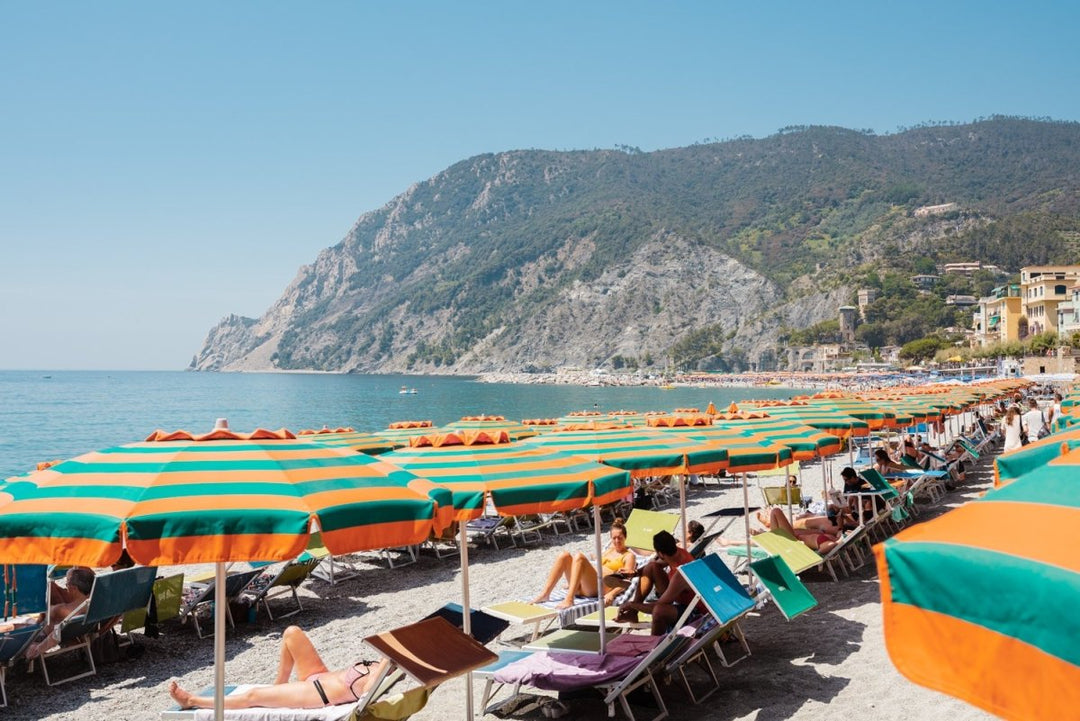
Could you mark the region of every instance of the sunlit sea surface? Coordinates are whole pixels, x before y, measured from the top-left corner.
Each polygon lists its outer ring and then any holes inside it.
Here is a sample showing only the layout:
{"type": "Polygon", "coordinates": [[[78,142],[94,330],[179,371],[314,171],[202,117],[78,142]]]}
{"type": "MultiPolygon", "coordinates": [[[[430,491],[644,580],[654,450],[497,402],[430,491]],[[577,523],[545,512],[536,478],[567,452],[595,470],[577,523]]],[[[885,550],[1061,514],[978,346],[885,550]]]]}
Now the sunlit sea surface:
{"type": "Polygon", "coordinates": [[[754,398],[787,398],[803,391],[784,388],[600,387],[480,383],[468,378],[419,376],[300,374],[231,374],[151,371],[0,371],[0,479],[32,470],[38,462],[72,457],[82,453],[143,439],[156,429],[207,432],[219,417],[227,417],[232,430],[248,431],[257,427],[299,429],[345,426],[373,432],[399,420],[430,420],[438,426],[466,415],[491,414],[513,419],[555,417],[577,410],[671,410],[678,407],[705,407],[711,401],[721,408],[733,401],[754,398]],[[417,389],[415,394],[400,394],[401,386],[417,389]]]}

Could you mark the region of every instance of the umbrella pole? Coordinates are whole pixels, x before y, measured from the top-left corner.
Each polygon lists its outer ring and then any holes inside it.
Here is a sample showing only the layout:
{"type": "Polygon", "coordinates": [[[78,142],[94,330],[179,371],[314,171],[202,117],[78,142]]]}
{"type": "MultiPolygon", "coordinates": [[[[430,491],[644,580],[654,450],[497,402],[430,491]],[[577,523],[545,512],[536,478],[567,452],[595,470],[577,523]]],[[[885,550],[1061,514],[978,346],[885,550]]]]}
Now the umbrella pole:
{"type": "Polygon", "coordinates": [[[686,494],[687,494],[686,485],[686,475],[678,475],[679,488],[680,494],[680,510],[682,527],[683,547],[689,549],[687,513],[686,494]]]}
{"type": "Polygon", "coordinates": [[[218,561],[215,565],[214,639],[214,715],[215,721],[223,721],[224,717],[225,663],[225,645],[227,600],[223,598],[226,584],[225,564],[218,561]]]}
{"type": "Polygon", "coordinates": [[[748,484],[746,473],[742,473],[742,482],[744,505],[744,522],[746,538],[747,568],[747,587],[752,589],[753,585],[752,579],[753,577],[750,565],[753,559],[751,553],[752,547],[750,530],[748,484]]]}
{"type": "MultiPolygon", "coordinates": [[[[468,565],[468,545],[467,522],[459,522],[459,553],[462,583],[462,604],[463,630],[466,635],[471,635],[471,605],[469,588],[468,565]]],[[[470,721],[474,718],[472,679],[471,671],[466,674],[466,720],[470,721]]]]}
{"type": "Polygon", "coordinates": [[[606,609],[604,605],[604,598],[602,544],[602,530],[599,506],[594,501],[593,506],[593,518],[595,542],[597,582],[598,588],[597,592],[600,609],[599,617],[600,655],[606,654],[606,609]]]}

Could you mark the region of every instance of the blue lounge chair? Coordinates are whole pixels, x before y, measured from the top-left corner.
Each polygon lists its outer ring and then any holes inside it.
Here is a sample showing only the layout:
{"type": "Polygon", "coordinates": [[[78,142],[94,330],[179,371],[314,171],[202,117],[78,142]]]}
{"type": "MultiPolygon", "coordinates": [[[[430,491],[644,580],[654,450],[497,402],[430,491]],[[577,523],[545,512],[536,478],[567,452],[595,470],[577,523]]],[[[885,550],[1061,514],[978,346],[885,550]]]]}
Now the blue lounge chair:
{"type": "Polygon", "coordinates": [[[4,620],[10,629],[0,634],[0,706],[6,707],[8,702],[6,692],[6,671],[16,660],[20,659],[42,626],[37,617],[48,610],[48,568],[44,565],[4,565],[1,579],[4,614],[4,620]]]}
{"type": "MultiPolygon", "coordinates": [[[[185,619],[191,618],[198,637],[202,638],[206,635],[212,635],[212,631],[204,634],[198,619],[198,613],[200,609],[214,602],[219,596],[215,587],[214,577],[200,578],[191,584],[192,593],[181,609],[181,616],[185,619]]],[[[262,572],[259,567],[245,572],[231,573],[226,577],[226,587],[223,595],[226,603],[226,617],[230,627],[235,627],[231,612],[228,606],[228,602],[239,597],[262,572]]]]}

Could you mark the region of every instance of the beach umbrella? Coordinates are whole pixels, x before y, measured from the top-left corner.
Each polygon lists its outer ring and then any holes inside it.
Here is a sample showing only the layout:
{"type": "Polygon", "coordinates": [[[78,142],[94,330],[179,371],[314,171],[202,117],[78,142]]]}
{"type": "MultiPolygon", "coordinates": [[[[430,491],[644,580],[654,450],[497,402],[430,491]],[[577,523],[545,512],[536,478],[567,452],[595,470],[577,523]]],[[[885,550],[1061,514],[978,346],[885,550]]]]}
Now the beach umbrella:
{"type": "Polygon", "coordinates": [[[1073,718],[1080,707],[1080,619],[1074,610],[1080,602],[1080,568],[1075,551],[1076,529],[1080,522],[1080,486],[1077,482],[1080,449],[1073,449],[1005,486],[936,519],[911,526],[874,549],[881,581],[886,646],[895,666],[912,681],[954,696],[1003,717],[1013,719],[1073,718]]]}
{"type": "Polygon", "coordinates": [[[502,416],[478,415],[480,416],[466,416],[457,421],[446,424],[443,429],[447,431],[468,430],[499,431],[506,431],[512,441],[537,435],[537,430],[525,424],[510,420],[502,416]]]}
{"type": "Polygon", "coordinates": [[[342,447],[371,455],[377,455],[393,449],[395,445],[386,438],[369,433],[356,431],[350,427],[345,427],[332,429],[326,427],[318,430],[301,430],[297,435],[302,438],[330,446],[342,447]]]}
{"type": "Polygon", "coordinates": [[[663,434],[652,428],[571,425],[557,431],[526,439],[523,443],[559,450],[627,471],[634,478],[645,478],[659,476],[680,476],[680,504],[684,541],[686,537],[686,492],[684,475],[694,473],[715,473],[727,466],[727,452],[720,447],[686,438],[679,438],[663,434]]]}
{"type": "MultiPolygon", "coordinates": [[[[198,436],[183,432],[156,432],[145,441],[89,453],[9,481],[0,488],[0,563],[111,566],[125,549],[136,562],[146,565],[216,563],[216,583],[223,588],[226,562],[292,560],[306,548],[313,525],[319,526],[326,547],[334,554],[420,542],[449,523],[451,510],[449,493],[377,458],[297,438],[287,430],[233,433],[221,424],[213,432],[198,436]]],[[[215,610],[215,682],[216,718],[223,718],[225,606],[218,603],[215,610]]]]}
{"type": "MultiPolygon", "coordinates": [[[[631,475],[627,472],[541,446],[510,442],[507,432],[465,431],[456,433],[424,435],[413,439],[409,448],[396,450],[386,456],[388,460],[449,490],[452,494],[456,520],[462,523],[459,548],[462,577],[462,608],[470,608],[468,574],[468,543],[465,522],[482,515],[488,498],[499,514],[508,516],[576,510],[593,505],[597,579],[603,579],[600,506],[620,499],[632,492],[631,475]]],[[[601,612],[601,654],[604,650],[604,616],[601,612]]],[[[603,585],[598,583],[598,600],[603,604],[603,585]]],[[[467,701],[469,719],[472,714],[471,689],[467,701]]]]}
{"type": "Polygon", "coordinates": [[[387,428],[377,432],[378,436],[387,440],[396,448],[408,446],[410,438],[436,431],[431,420],[405,420],[390,423],[387,428]]]}
{"type": "Polygon", "coordinates": [[[1001,454],[994,459],[994,478],[995,486],[1002,486],[1022,477],[1075,448],[1080,446],[1080,429],[1071,429],[1052,434],[1009,452],[1001,454]]]}

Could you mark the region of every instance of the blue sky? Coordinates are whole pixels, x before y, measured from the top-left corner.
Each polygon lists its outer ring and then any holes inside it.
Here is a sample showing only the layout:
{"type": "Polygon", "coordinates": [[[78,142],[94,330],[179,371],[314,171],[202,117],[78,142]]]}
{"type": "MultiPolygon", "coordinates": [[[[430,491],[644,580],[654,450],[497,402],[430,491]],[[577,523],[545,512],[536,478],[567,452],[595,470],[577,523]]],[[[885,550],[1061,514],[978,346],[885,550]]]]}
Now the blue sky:
{"type": "Polygon", "coordinates": [[[762,137],[790,124],[827,124],[886,132],[928,120],[966,121],[996,113],[1080,120],[1079,4],[1063,2],[827,2],[464,2],[0,2],[0,361],[0,368],[177,369],[185,367],[211,327],[229,312],[259,317],[317,252],[339,241],[360,215],[383,205],[408,186],[474,154],[521,148],[586,149],[630,145],[649,150],[747,134],[762,137]]]}

